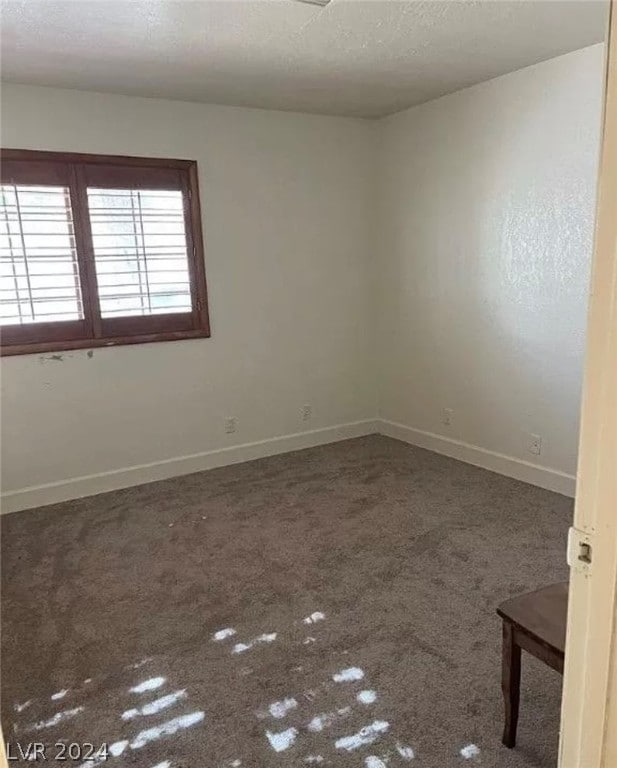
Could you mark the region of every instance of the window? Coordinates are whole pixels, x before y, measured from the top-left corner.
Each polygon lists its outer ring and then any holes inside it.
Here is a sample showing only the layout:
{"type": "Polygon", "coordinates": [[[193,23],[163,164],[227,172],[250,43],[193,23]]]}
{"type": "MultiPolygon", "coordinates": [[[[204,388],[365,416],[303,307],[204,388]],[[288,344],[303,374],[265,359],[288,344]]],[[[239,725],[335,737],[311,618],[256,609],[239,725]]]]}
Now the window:
{"type": "Polygon", "coordinates": [[[193,161],[114,157],[2,149],[0,175],[0,323],[2,355],[210,336],[196,165],[193,161]]]}

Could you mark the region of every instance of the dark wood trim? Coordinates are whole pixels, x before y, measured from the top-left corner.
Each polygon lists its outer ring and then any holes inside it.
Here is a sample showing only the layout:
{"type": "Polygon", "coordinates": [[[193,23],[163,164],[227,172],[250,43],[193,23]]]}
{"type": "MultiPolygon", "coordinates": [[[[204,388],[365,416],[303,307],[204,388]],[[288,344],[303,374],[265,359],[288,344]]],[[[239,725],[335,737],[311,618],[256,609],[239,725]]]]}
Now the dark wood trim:
{"type": "Polygon", "coordinates": [[[80,166],[71,166],[71,182],[70,187],[74,224],[74,231],[77,250],[79,256],[78,260],[84,315],[90,329],[90,336],[97,339],[102,336],[99,304],[90,224],[87,203],[87,195],[83,182],[83,178],[80,166]]]}
{"type": "Polygon", "coordinates": [[[107,338],[127,337],[133,335],[140,335],[173,332],[183,332],[195,330],[192,313],[171,313],[140,316],[127,316],[101,319],[102,337],[107,338]]]}
{"type": "Polygon", "coordinates": [[[202,226],[202,219],[198,180],[197,163],[195,162],[190,165],[187,176],[184,181],[183,191],[184,195],[185,227],[187,234],[187,247],[189,251],[189,266],[192,297],[195,319],[195,327],[202,329],[209,337],[211,333],[209,318],[209,312],[202,226]]]}
{"type": "Polygon", "coordinates": [[[32,162],[41,161],[70,164],[93,164],[161,168],[173,168],[181,170],[188,170],[191,166],[196,164],[194,160],[157,158],[83,153],[77,153],[37,150],[31,150],[7,148],[0,148],[0,159],[4,162],[11,160],[32,162]]]}
{"type": "Polygon", "coordinates": [[[3,184],[9,183],[58,186],[69,186],[71,174],[71,168],[70,164],[61,159],[54,161],[33,159],[27,162],[6,155],[4,150],[0,150],[0,178],[3,184]]]}
{"type": "Polygon", "coordinates": [[[77,340],[84,340],[90,337],[89,328],[86,320],[62,320],[54,322],[38,322],[19,325],[4,325],[0,330],[0,352],[3,353],[14,346],[26,346],[39,343],[56,345],[77,340]]]}
{"type": "Polygon", "coordinates": [[[186,331],[134,335],[121,337],[92,339],[76,339],[67,341],[37,342],[25,344],[17,344],[8,346],[0,345],[0,356],[14,356],[18,355],[68,351],[80,349],[89,349],[137,344],[174,341],[208,338],[210,335],[199,329],[186,331]]]}
{"type": "Polygon", "coordinates": [[[70,323],[38,323],[25,326],[4,326],[0,335],[0,355],[26,354],[79,348],[209,337],[210,331],[197,165],[196,161],[12,149],[0,149],[0,158],[6,170],[5,180],[28,184],[63,184],[70,190],[84,320],[70,323]],[[183,192],[185,228],[192,309],[191,313],[101,318],[87,191],[88,186],[131,188],[179,189],[183,192]]]}
{"type": "Polygon", "coordinates": [[[82,173],[85,187],[117,189],[139,189],[180,190],[182,185],[182,176],[186,174],[186,169],[180,169],[173,167],[147,166],[133,166],[110,164],[82,163],[77,165],[82,173]]]}

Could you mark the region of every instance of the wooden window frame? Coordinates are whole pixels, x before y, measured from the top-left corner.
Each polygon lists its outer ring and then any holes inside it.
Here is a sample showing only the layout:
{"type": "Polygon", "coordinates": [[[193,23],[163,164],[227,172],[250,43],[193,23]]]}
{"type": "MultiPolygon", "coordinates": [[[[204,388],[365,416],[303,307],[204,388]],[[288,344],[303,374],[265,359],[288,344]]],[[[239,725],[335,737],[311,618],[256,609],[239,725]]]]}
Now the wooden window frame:
{"type": "Polygon", "coordinates": [[[69,188],[84,318],[79,320],[64,320],[0,326],[0,355],[13,355],[210,337],[210,330],[197,167],[196,161],[11,149],[0,149],[0,179],[2,183],[53,185],[62,185],[69,188]],[[171,189],[181,191],[183,196],[185,233],[192,309],[188,312],[106,318],[101,316],[87,197],[87,186],[117,188],[171,189]]]}

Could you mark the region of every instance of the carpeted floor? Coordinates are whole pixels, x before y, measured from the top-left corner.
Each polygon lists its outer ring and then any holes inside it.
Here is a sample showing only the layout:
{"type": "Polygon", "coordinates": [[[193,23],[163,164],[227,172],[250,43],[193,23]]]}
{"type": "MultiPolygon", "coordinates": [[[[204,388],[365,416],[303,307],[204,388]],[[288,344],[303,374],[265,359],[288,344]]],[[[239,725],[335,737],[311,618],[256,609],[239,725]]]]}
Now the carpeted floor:
{"type": "Polygon", "coordinates": [[[565,543],[573,507],[570,499],[379,436],[371,436],[3,517],[2,521],[3,621],[2,646],[2,724],[14,754],[30,742],[46,742],[48,762],[58,750],[49,746],[58,741],[111,745],[110,768],[203,768],[333,766],[446,768],[463,764],[515,768],[556,765],[561,678],[543,665],[525,656],[518,747],[512,752],[501,746],[500,625],[494,606],[507,597],[566,578],[565,543]]]}

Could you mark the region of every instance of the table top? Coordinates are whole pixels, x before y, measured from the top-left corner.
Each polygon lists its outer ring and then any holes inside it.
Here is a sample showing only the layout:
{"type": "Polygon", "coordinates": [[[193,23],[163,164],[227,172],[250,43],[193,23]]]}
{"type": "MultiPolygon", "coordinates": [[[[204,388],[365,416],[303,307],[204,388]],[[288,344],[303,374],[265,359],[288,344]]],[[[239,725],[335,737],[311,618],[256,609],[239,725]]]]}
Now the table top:
{"type": "Polygon", "coordinates": [[[568,595],[568,582],[562,582],[507,600],[498,607],[497,612],[503,619],[511,622],[519,628],[562,654],[565,652],[565,643],[568,595]]]}

